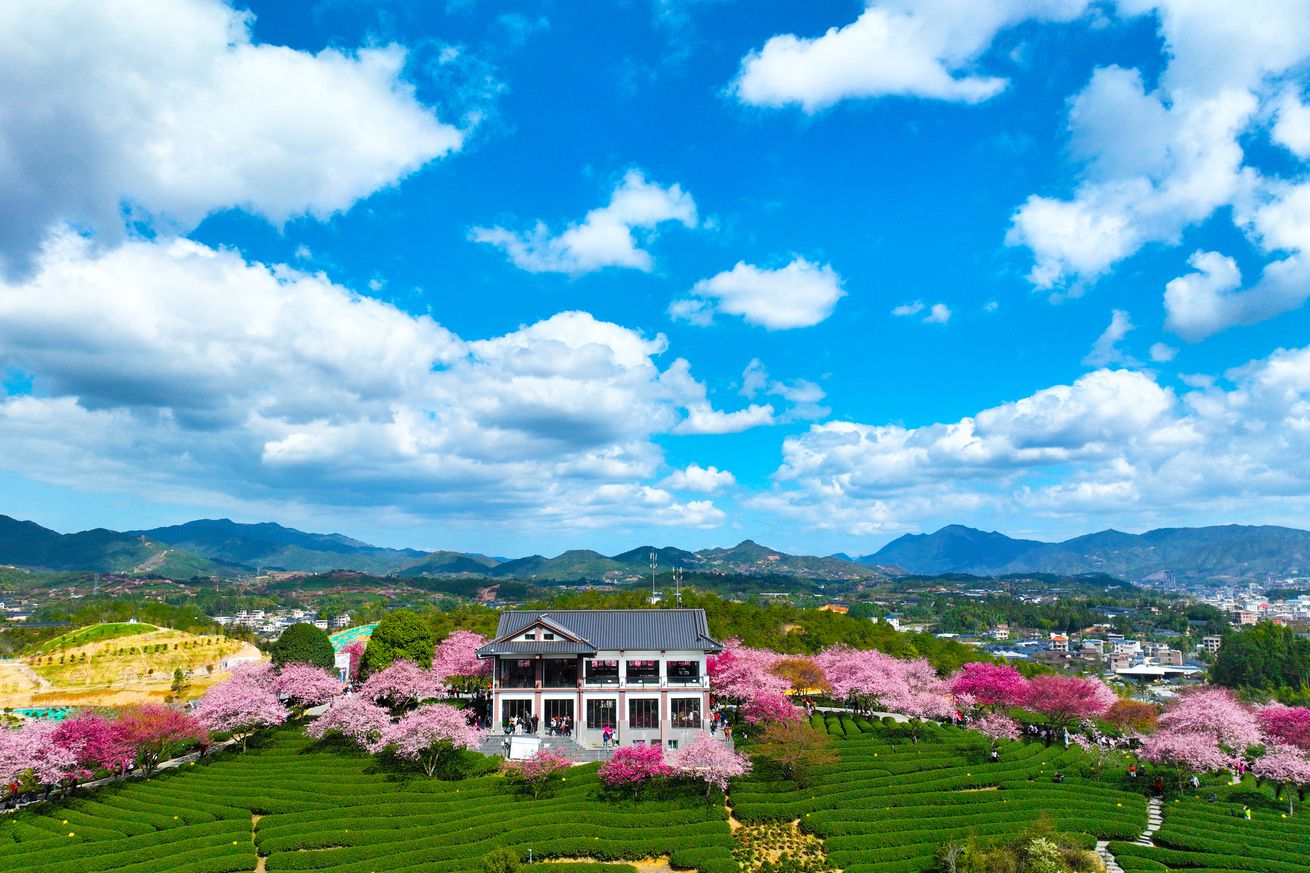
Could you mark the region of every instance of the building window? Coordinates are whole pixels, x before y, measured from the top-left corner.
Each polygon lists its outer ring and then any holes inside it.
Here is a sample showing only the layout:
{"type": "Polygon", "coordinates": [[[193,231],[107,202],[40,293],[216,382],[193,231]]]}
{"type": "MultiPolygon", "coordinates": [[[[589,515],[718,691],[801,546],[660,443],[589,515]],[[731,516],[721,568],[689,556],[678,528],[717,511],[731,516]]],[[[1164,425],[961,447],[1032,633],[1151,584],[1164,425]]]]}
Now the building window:
{"type": "Polygon", "coordinates": [[[534,660],[499,659],[498,663],[500,688],[533,688],[535,683],[535,673],[534,660]]]}
{"type": "Polygon", "coordinates": [[[659,663],[655,660],[628,660],[626,664],[626,679],[628,685],[656,685],[659,681],[659,663]]]}
{"type": "Polygon", "coordinates": [[[699,698],[674,698],[670,700],[671,706],[670,718],[672,727],[677,728],[701,728],[701,714],[700,710],[701,702],[699,698]]]}
{"type": "Polygon", "coordinates": [[[576,687],[578,675],[576,658],[563,659],[555,658],[546,658],[544,662],[544,680],[543,687],[552,688],[569,688],[576,687]]]}
{"type": "Polygon", "coordinates": [[[669,739],[666,745],[669,750],[676,750],[678,747],[678,741],[675,739],[669,739]]]}
{"type": "Polygon", "coordinates": [[[547,631],[542,630],[541,633],[541,639],[544,641],[552,641],[556,638],[554,633],[547,631]]]}
{"type": "Polygon", "coordinates": [[[619,677],[619,664],[617,660],[607,660],[587,659],[586,664],[586,683],[596,685],[617,685],[619,677]]]}
{"type": "Polygon", "coordinates": [[[669,661],[667,666],[668,684],[700,685],[700,665],[698,661],[669,661]]]}
{"type": "Polygon", "coordinates": [[[629,724],[632,729],[658,729],[660,715],[658,699],[629,699],[629,724]]]}
{"type": "Polygon", "coordinates": [[[530,730],[530,723],[532,712],[532,700],[503,700],[502,705],[502,726],[506,727],[520,717],[524,723],[524,730],[530,730]]]}
{"type": "Polygon", "coordinates": [[[586,701],[586,728],[596,730],[602,730],[606,727],[614,728],[617,724],[617,701],[613,698],[601,698],[586,701]]]}

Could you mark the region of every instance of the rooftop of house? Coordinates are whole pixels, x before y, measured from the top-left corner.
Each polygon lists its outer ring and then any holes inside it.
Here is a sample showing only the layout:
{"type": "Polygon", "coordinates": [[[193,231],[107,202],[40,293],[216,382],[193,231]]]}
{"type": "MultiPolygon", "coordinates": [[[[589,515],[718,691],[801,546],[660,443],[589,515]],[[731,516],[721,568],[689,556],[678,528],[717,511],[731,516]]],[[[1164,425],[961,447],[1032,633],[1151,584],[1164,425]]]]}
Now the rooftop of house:
{"type": "Polygon", "coordinates": [[[637,609],[633,610],[578,610],[506,611],[501,614],[495,638],[477,651],[478,656],[556,654],[594,654],[602,650],[639,650],[720,652],[723,646],[709,635],[705,612],[701,609],[637,609]],[[538,626],[553,635],[554,639],[518,640],[527,630],[538,626]]]}

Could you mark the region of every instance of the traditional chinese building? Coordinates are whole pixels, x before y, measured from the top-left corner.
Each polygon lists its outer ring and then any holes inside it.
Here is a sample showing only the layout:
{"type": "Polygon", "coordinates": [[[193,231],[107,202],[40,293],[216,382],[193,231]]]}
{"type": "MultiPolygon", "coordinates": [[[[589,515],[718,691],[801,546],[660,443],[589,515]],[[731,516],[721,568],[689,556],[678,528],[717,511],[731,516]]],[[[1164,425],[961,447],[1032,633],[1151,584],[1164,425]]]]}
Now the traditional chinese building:
{"type": "Polygon", "coordinates": [[[706,728],[710,691],[705,657],[722,650],[721,644],[709,636],[705,613],[700,609],[648,609],[640,610],[582,610],[508,611],[501,614],[496,637],[476,652],[480,658],[493,659],[492,710],[493,731],[501,731],[517,717],[527,722],[536,714],[542,734],[551,718],[569,718],[574,725],[573,738],[585,746],[601,746],[603,729],[612,728],[618,745],[659,744],[674,749],[689,742],[697,732],[706,728]]]}

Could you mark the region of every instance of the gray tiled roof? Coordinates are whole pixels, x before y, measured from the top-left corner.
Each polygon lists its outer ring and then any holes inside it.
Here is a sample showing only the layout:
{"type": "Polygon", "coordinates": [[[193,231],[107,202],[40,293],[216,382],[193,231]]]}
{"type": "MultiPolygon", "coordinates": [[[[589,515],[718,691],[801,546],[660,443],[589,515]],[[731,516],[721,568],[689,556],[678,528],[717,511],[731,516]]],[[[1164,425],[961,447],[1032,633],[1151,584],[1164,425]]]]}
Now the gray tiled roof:
{"type": "Polygon", "coordinates": [[[501,654],[588,654],[596,650],[684,650],[719,652],[722,645],[709,636],[705,613],[700,609],[640,609],[636,610],[575,610],[507,611],[501,614],[495,640],[478,650],[479,655],[485,657],[501,654]],[[590,648],[564,640],[533,642],[507,642],[505,638],[514,636],[542,618],[550,625],[589,644],[590,648]]]}

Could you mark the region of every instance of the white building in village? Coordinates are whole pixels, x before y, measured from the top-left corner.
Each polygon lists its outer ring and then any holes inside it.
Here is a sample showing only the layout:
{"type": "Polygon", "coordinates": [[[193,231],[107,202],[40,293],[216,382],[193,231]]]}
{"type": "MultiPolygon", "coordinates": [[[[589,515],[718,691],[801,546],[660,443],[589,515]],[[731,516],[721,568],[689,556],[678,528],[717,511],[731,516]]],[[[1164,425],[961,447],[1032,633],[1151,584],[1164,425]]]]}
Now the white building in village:
{"type": "Polygon", "coordinates": [[[520,716],[526,721],[537,715],[541,733],[551,718],[569,718],[574,726],[573,737],[584,746],[600,747],[605,727],[613,728],[618,745],[659,744],[672,749],[689,743],[696,733],[707,728],[710,692],[706,656],[723,650],[720,643],[709,637],[705,613],[699,609],[645,609],[641,610],[585,610],[509,611],[502,613],[495,638],[477,651],[479,657],[494,660],[491,715],[493,732],[503,731],[506,723],[520,716]]]}

